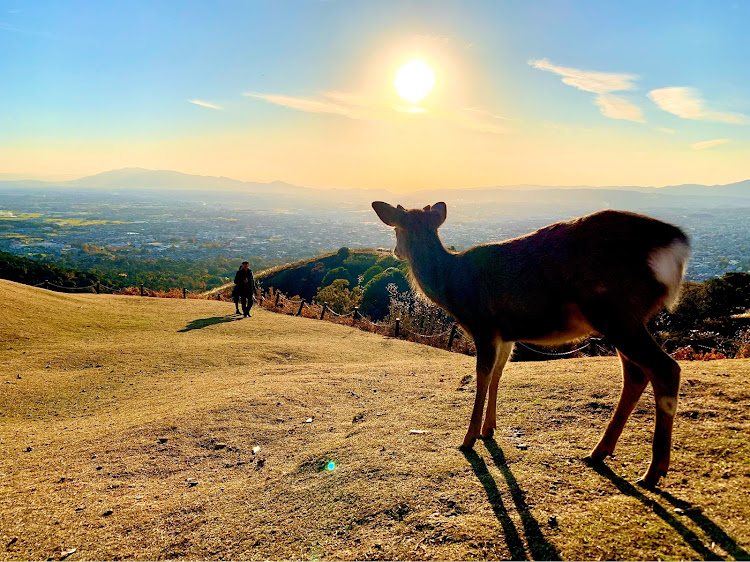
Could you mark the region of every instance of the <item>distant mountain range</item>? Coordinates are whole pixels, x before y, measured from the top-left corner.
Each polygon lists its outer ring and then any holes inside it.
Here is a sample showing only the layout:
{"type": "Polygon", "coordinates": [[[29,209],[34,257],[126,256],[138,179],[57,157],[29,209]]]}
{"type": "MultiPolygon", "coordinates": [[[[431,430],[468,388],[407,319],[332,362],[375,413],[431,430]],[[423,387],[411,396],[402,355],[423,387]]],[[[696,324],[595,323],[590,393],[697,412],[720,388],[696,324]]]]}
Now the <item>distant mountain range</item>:
{"type": "Polygon", "coordinates": [[[750,207],[750,180],[724,185],[708,185],[687,184],[664,187],[622,186],[595,187],[587,186],[548,186],[522,185],[475,188],[429,190],[399,194],[387,190],[345,189],[313,189],[277,181],[268,183],[246,182],[224,177],[192,175],[168,170],[151,170],[140,168],[124,168],[68,181],[48,182],[30,180],[0,181],[0,189],[38,188],[66,188],[78,190],[100,189],[110,191],[178,191],[224,198],[233,197],[250,200],[261,208],[269,206],[293,209],[334,208],[355,210],[368,208],[372,200],[384,200],[409,206],[421,206],[443,200],[464,215],[483,214],[488,211],[515,214],[529,214],[553,208],[557,210],[574,209],[585,212],[589,209],[612,208],[643,210],[654,208],[677,208],[700,209],[733,206],[750,207]]]}

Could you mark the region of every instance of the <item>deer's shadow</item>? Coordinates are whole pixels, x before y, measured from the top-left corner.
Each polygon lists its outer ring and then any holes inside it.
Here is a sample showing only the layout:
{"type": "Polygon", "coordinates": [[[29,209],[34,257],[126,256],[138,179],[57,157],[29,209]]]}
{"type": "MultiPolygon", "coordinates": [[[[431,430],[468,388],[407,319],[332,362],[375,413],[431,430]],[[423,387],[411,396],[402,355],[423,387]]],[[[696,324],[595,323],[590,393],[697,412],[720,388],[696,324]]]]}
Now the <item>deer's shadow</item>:
{"type": "Polygon", "coordinates": [[[242,315],[232,314],[226,316],[198,319],[190,321],[186,327],[177,332],[186,332],[218,324],[235,321],[244,319],[242,315]]]}
{"type": "MultiPolygon", "coordinates": [[[[691,547],[701,557],[705,560],[723,560],[724,558],[708,548],[698,536],[678,519],[674,514],[657,501],[650,498],[637,488],[602,463],[590,465],[593,470],[614,484],[621,493],[637,499],[673,528],[691,547]]],[[[686,501],[678,499],[667,492],[656,488],[651,491],[663,498],[673,506],[681,509],[685,516],[694,522],[711,540],[730,554],[735,560],[750,560],[750,554],[741,547],[718,526],[693,505],[686,501]]]]}
{"type": "MultiPolygon", "coordinates": [[[[525,500],[523,492],[508,465],[503,452],[493,437],[482,441],[487,449],[494,463],[505,479],[517,511],[521,518],[524,533],[532,559],[539,560],[560,560],[560,556],[554,545],[547,541],[541,531],[539,524],[532,514],[525,500]]],[[[472,467],[475,474],[484,488],[493,511],[501,525],[513,560],[528,560],[523,541],[504,504],[496,483],[489,471],[484,460],[472,450],[462,450],[463,454],[472,467]]]]}

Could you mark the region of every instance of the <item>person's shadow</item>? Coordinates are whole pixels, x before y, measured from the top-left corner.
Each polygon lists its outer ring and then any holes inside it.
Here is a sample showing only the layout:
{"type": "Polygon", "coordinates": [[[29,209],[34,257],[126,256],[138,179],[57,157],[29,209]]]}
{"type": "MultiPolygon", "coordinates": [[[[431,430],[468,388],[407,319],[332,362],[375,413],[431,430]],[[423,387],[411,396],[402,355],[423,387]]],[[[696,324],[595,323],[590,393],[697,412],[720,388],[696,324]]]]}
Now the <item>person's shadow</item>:
{"type": "Polygon", "coordinates": [[[227,316],[217,317],[213,317],[193,320],[184,328],[177,332],[187,332],[193,330],[199,329],[218,324],[235,321],[244,319],[242,315],[232,314],[227,316]]]}
{"type": "MultiPolygon", "coordinates": [[[[508,465],[501,449],[493,438],[489,438],[482,441],[490,454],[493,461],[504,477],[509,488],[515,507],[521,518],[524,533],[532,559],[539,560],[561,560],[560,556],[554,545],[547,541],[541,531],[539,524],[532,514],[525,500],[523,492],[508,465]]],[[[484,488],[493,511],[501,525],[513,560],[528,560],[523,541],[504,504],[494,479],[489,472],[485,461],[472,450],[462,451],[484,488]]]]}
{"type": "MultiPolygon", "coordinates": [[[[724,560],[725,558],[709,549],[698,536],[662,505],[658,502],[650,498],[626,480],[615,473],[608,467],[601,463],[595,463],[590,465],[593,470],[614,484],[621,493],[639,500],[674,529],[695,551],[703,560],[724,560]]],[[[717,525],[702,513],[700,509],[686,501],[676,498],[666,491],[655,488],[653,492],[663,498],[673,506],[681,509],[684,516],[693,521],[714,543],[722,548],[737,560],[750,560],[750,554],[740,546],[717,525]]]]}

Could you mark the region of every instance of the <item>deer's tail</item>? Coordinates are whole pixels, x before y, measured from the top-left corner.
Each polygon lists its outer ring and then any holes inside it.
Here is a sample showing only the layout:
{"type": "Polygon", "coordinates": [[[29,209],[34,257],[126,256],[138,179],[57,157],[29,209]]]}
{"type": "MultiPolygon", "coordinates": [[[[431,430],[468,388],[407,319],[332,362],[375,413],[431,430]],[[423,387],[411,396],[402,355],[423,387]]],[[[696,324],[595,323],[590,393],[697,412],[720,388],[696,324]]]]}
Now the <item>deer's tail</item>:
{"type": "Polygon", "coordinates": [[[675,238],[667,245],[656,248],[649,254],[648,263],[657,281],[664,285],[667,290],[664,303],[668,310],[672,311],[675,307],[679,298],[680,290],[687,266],[690,250],[687,238],[683,235],[675,238]]]}

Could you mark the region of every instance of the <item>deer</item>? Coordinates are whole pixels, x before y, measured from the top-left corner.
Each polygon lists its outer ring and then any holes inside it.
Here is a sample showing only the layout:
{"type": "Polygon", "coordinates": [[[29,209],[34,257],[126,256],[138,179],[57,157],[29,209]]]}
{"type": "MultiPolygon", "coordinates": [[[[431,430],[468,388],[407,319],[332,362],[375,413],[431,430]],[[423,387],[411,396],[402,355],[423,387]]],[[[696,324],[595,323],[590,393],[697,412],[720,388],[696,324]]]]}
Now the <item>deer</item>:
{"type": "Polygon", "coordinates": [[[656,405],[651,464],[637,483],[652,488],[666,475],[670,462],[673,423],[677,408],[681,367],[661,348],[647,329],[646,322],[664,308],[672,309],[676,305],[690,253],[688,237],[680,228],[650,217],[626,211],[606,210],[553,224],[521,237],[478,245],[461,252],[448,251],[437,232],[448,216],[445,202],[410,210],[379,201],[371,204],[379,219],[396,231],[395,257],[409,262],[412,285],[422,295],[445,310],[474,339],[476,350],[476,393],[468,429],[460,449],[469,452],[478,438],[492,439],[496,426],[498,383],[516,342],[555,346],[598,333],[616,348],[622,371],[622,389],[618,404],[597,445],[584,460],[596,466],[612,455],[623,428],[648,384],[652,385],[656,405]],[[485,400],[487,405],[482,424],[485,400]]]}

